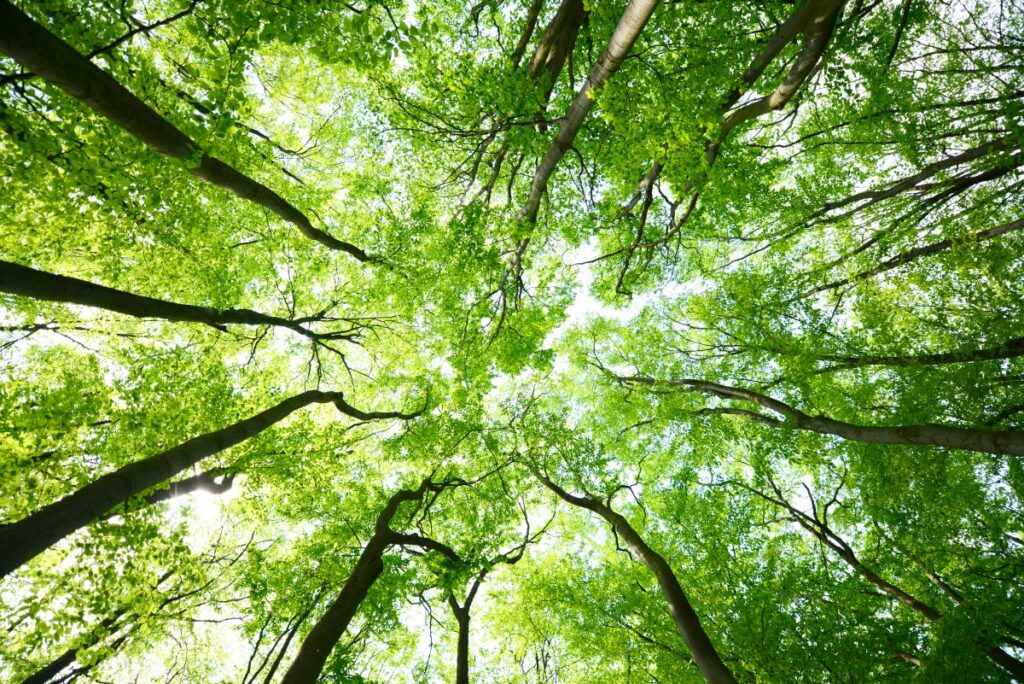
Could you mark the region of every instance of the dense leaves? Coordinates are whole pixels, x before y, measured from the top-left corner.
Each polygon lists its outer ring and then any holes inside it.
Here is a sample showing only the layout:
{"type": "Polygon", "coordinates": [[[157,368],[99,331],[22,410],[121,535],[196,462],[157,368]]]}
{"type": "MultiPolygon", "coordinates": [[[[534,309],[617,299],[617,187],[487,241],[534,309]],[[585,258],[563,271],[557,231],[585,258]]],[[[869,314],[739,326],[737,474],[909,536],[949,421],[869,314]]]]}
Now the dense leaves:
{"type": "Polygon", "coordinates": [[[0,682],[699,682],[1024,681],[1024,4],[1016,0],[778,0],[721,2],[634,0],[370,0],[349,3],[219,0],[0,0],[0,625],[0,682]]]}

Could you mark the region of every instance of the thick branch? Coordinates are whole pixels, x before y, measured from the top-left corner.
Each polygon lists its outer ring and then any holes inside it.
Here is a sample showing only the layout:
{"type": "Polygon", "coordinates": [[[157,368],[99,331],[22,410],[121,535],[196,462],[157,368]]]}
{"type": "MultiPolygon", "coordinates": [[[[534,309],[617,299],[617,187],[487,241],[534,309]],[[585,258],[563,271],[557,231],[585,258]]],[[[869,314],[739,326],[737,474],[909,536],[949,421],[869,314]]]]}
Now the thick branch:
{"type": "Polygon", "coordinates": [[[315,403],[335,403],[343,413],[365,419],[409,416],[393,412],[364,412],[353,409],[346,404],[341,393],[312,390],[286,399],[273,407],[230,426],[191,439],[161,453],[127,465],[101,477],[62,499],[42,508],[23,519],[0,527],[0,547],[5,550],[0,562],[0,577],[6,575],[50,546],[101,516],[115,506],[125,503],[135,496],[164,482],[208,457],[238,444],[260,433],[299,409],[315,403]]]}
{"type": "Polygon", "coordinates": [[[785,416],[789,421],[782,423],[760,422],[777,427],[792,427],[797,429],[833,435],[849,440],[870,443],[937,446],[1002,455],[1024,456],[1024,432],[1011,430],[997,431],[932,424],[896,426],[877,426],[852,424],[822,415],[809,415],[786,403],[752,391],[697,379],[678,379],[659,381],[648,376],[617,377],[620,382],[652,386],[659,385],[678,387],[716,397],[751,402],[785,416]]]}
{"type": "Polygon", "coordinates": [[[520,218],[532,223],[536,222],[538,209],[549,179],[560,160],[571,146],[586,116],[594,106],[597,92],[619,68],[658,4],[658,0],[630,0],[599,60],[595,64],[582,87],[567,111],[552,143],[536,169],[528,198],[520,213],[520,218]]]}
{"type": "Polygon", "coordinates": [[[0,292],[37,299],[99,308],[139,318],[152,318],[175,322],[192,322],[205,324],[223,330],[228,324],[251,325],[265,325],[285,328],[316,341],[321,340],[356,339],[356,330],[339,333],[317,333],[297,321],[245,309],[218,309],[177,303],[129,293],[75,278],[49,273],[5,261],[0,261],[0,292]]]}
{"type": "Polygon", "coordinates": [[[201,147],[166,119],[136,97],[109,75],[56,36],[5,0],[0,0],[0,51],[99,113],[161,154],[184,162],[192,174],[272,212],[297,227],[303,235],[332,249],[343,251],[364,262],[372,260],[363,250],[349,243],[338,240],[314,226],[306,215],[275,192],[223,162],[202,152],[201,147]]]}

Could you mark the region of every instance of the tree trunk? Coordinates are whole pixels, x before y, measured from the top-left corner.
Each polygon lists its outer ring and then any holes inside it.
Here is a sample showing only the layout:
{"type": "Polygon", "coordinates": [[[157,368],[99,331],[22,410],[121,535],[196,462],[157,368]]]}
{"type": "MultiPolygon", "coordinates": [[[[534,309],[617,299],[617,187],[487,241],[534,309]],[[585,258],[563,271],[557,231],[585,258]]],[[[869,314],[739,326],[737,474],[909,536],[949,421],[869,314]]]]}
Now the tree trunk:
{"type": "Polygon", "coordinates": [[[453,610],[458,624],[458,636],[456,670],[456,684],[469,684],[469,642],[470,616],[468,608],[457,612],[453,610]]]}
{"type": "MultiPolygon", "coordinates": [[[[737,125],[780,109],[788,102],[817,67],[829,43],[843,0],[809,0],[793,15],[803,22],[800,29],[805,37],[803,47],[783,82],[770,94],[733,110],[723,119],[715,142],[708,146],[706,154],[709,166],[714,163],[720,144],[737,125]]],[[[784,44],[791,26],[787,22],[780,27],[766,49],[772,60],[784,44]]],[[[744,81],[752,74],[759,75],[768,64],[755,60],[744,75],[744,81]]]]}
{"type": "MultiPolygon", "coordinates": [[[[218,494],[223,494],[232,488],[235,475],[233,473],[225,474],[214,471],[208,471],[197,475],[173,482],[168,487],[155,490],[144,497],[140,507],[152,505],[190,494],[200,490],[218,494]],[[220,483],[215,478],[222,476],[220,483]]],[[[108,511],[103,517],[108,518],[134,508],[129,507],[124,510],[117,508],[108,511]]]]}
{"type": "MultiPolygon", "coordinates": [[[[758,496],[787,510],[792,515],[792,520],[817,538],[821,543],[834,551],[854,571],[885,594],[910,608],[930,622],[936,622],[942,618],[942,612],[917,598],[879,575],[861,561],[851,546],[826,523],[824,513],[819,519],[816,506],[812,499],[812,514],[808,514],[796,508],[785,499],[779,487],[769,479],[776,496],[772,497],[753,488],[746,488],[758,496]]],[[[1024,681],[1024,664],[996,645],[986,650],[986,655],[994,662],[1008,671],[1017,681],[1024,681]]],[[[955,591],[951,592],[958,604],[963,602],[963,598],[955,591]]],[[[926,569],[922,568],[934,583],[935,579],[926,569]]]]}
{"type": "Polygon", "coordinates": [[[549,77],[549,92],[557,80],[562,69],[573,49],[579,32],[587,13],[582,0],[564,0],[546,28],[534,53],[529,70],[530,77],[535,79],[546,72],[549,77]]]}
{"type": "Polygon", "coordinates": [[[917,259],[947,250],[954,246],[987,241],[1008,233],[1024,229],[1024,219],[1019,219],[963,237],[949,238],[908,250],[886,260],[876,267],[862,271],[844,279],[833,281],[806,291],[799,296],[807,297],[817,293],[849,285],[896,268],[911,262],[917,259]]]}
{"type": "Polygon", "coordinates": [[[837,365],[829,367],[828,371],[868,366],[908,367],[934,365],[943,365],[1015,358],[1024,355],[1024,337],[1016,337],[990,347],[978,349],[963,349],[951,352],[944,352],[911,356],[895,356],[873,355],[855,356],[825,355],[817,356],[823,360],[835,362],[837,365]]]}
{"type": "Polygon", "coordinates": [[[802,416],[796,420],[796,427],[800,429],[838,436],[844,439],[869,443],[937,446],[1000,455],[1024,456],[1024,431],[990,431],[933,424],[885,427],[856,425],[832,419],[826,416],[802,416]]]}
{"type": "Polygon", "coordinates": [[[625,518],[597,499],[590,496],[579,497],[569,494],[549,479],[537,472],[539,479],[563,500],[596,513],[606,520],[656,577],[676,627],[686,644],[697,668],[710,684],[735,684],[735,677],[724,663],[707,634],[668,562],[659,554],[653,550],[633,528],[625,518]]]}
{"type": "MultiPolygon", "coordinates": [[[[176,322],[190,322],[206,324],[222,330],[228,324],[273,326],[286,328],[312,339],[316,339],[322,336],[294,321],[245,309],[220,309],[176,303],[126,292],[74,278],[45,272],[5,261],[0,261],[0,291],[39,300],[67,303],[103,309],[139,318],[150,318],[176,322]]],[[[328,333],[323,337],[333,337],[328,333]]]]}
{"type": "Polygon", "coordinates": [[[370,257],[356,246],[336,239],[320,229],[314,227],[307,216],[272,190],[221,161],[202,152],[200,146],[167,120],[136,97],[109,75],[7,1],[0,0],[0,51],[88,106],[163,155],[183,161],[191,173],[205,181],[261,206],[296,226],[303,235],[332,249],[343,251],[362,261],[369,261],[370,257]]]}
{"type": "Polygon", "coordinates": [[[618,69],[653,13],[660,0],[630,0],[599,60],[595,64],[588,77],[570,106],[552,143],[537,167],[528,198],[520,214],[520,218],[532,223],[536,222],[541,199],[547,187],[548,181],[558,163],[570,147],[586,116],[593,107],[596,91],[604,85],[618,69]]]}
{"type": "Polygon", "coordinates": [[[347,628],[359,606],[383,571],[383,555],[396,536],[389,526],[402,502],[420,500],[432,486],[429,480],[425,480],[417,490],[401,490],[392,496],[379,515],[375,525],[375,531],[364,548],[353,570],[338,596],[305,638],[296,657],[282,679],[280,684],[309,684],[317,681],[330,653],[347,628]]]}
{"type": "Polygon", "coordinates": [[[196,437],[165,451],[140,461],[134,462],[101,477],[70,495],[37,511],[17,522],[0,526],[0,548],[4,551],[0,563],[0,578],[6,575],[57,542],[134,496],[165,481],[206,458],[236,445],[268,428],[293,412],[310,404],[341,401],[341,394],[316,391],[308,391],[287,399],[267,410],[225,428],[196,437]]]}

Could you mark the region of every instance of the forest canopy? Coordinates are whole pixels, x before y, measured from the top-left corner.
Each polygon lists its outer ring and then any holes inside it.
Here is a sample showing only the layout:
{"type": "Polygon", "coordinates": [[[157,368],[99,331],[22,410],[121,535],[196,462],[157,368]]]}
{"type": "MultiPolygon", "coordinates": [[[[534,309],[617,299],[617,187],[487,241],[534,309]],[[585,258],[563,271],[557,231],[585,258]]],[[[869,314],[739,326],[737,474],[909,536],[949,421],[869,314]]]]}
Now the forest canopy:
{"type": "Polygon", "coordinates": [[[1024,2],[1020,0],[400,0],[0,0],[0,681],[13,683],[702,682],[1024,682],[1024,2]]]}

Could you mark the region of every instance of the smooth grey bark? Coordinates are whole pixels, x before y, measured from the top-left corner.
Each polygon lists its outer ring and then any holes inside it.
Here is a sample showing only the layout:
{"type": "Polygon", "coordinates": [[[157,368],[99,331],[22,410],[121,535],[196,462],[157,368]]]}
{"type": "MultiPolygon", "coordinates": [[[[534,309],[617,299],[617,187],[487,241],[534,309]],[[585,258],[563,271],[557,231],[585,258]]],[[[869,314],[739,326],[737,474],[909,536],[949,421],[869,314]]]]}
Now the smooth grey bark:
{"type": "Polygon", "coordinates": [[[709,414],[720,412],[746,416],[777,428],[787,427],[837,436],[849,440],[870,443],[937,446],[1001,455],[1024,456],[1024,432],[1011,430],[1000,431],[932,424],[889,426],[858,425],[838,420],[822,415],[809,415],[786,403],[752,391],[696,379],[676,379],[661,381],[645,376],[617,377],[620,382],[630,384],[674,386],[720,398],[747,401],[775,412],[790,420],[786,422],[768,416],[736,409],[730,410],[710,408],[697,413],[709,414]]]}
{"type": "MultiPolygon", "coordinates": [[[[745,82],[753,83],[787,43],[793,40],[797,32],[804,34],[804,45],[793,66],[783,81],[769,94],[735,109],[728,113],[721,123],[716,141],[708,146],[706,154],[709,165],[714,163],[721,143],[737,125],[782,108],[789,101],[818,66],[831,39],[836,20],[844,0],[808,0],[776,32],[765,49],[750,65],[743,78],[745,82]]],[[[731,105],[739,98],[730,93],[727,103],[731,105]]]]}
{"type": "Polygon", "coordinates": [[[736,680],[730,669],[723,662],[668,562],[648,545],[623,516],[593,496],[574,496],[535,469],[534,474],[560,498],[571,504],[591,511],[601,516],[612,526],[616,533],[637,555],[656,578],[676,627],[687,646],[697,668],[710,684],[735,684],[736,680]]]}
{"type": "Polygon", "coordinates": [[[267,209],[298,228],[301,234],[329,248],[345,252],[364,262],[373,260],[361,248],[335,238],[314,226],[306,215],[274,191],[216,158],[203,153],[199,145],[76,50],[6,0],[0,0],[0,51],[94,110],[161,154],[185,162],[189,172],[201,179],[267,209]]]}
{"type": "Polygon", "coordinates": [[[533,56],[529,69],[530,77],[536,79],[546,72],[549,77],[549,87],[553,87],[575,45],[578,33],[582,25],[587,13],[582,0],[564,0],[543,33],[533,56]]]}
{"type": "Polygon", "coordinates": [[[528,198],[520,213],[520,218],[535,224],[541,199],[547,187],[548,181],[562,157],[570,147],[584,120],[594,105],[593,97],[597,90],[605,84],[619,68],[659,3],[659,0],[630,0],[601,56],[592,68],[590,73],[566,113],[552,143],[538,165],[531,186],[528,198]]]}
{"type": "Polygon", "coordinates": [[[127,502],[130,498],[162,483],[210,456],[230,448],[263,431],[300,408],[316,403],[333,403],[343,413],[361,420],[381,418],[410,418],[410,415],[394,412],[365,412],[350,406],[344,399],[342,393],[311,390],[284,400],[269,409],[222,429],[193,438],[153,456],[127,465],[101,477],[62,499],[42,508],[23,519],[0,527],[0,577],[5,576],[52,545],[101,516],[115,506],[127,502]]]}

